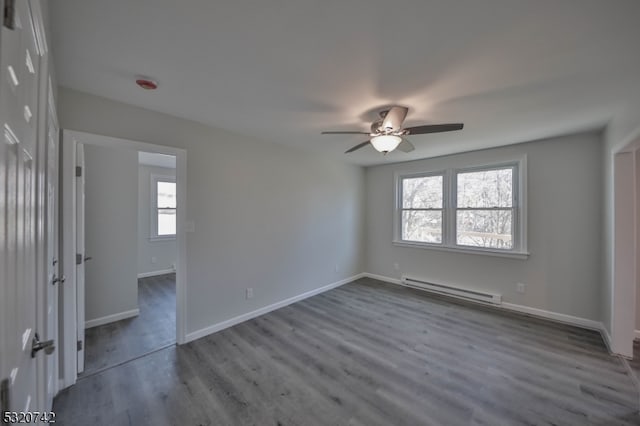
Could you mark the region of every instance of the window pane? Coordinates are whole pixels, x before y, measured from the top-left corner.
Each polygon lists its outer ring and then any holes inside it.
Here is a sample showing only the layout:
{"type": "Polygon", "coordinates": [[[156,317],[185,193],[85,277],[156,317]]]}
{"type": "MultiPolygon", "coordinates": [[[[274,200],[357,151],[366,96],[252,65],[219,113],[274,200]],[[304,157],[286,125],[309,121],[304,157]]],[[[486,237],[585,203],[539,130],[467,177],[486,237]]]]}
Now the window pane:
{"type": "Polygon", "coordinates": [[[158,209],[158,236],[167,235],[176,235],[176,209],[158,209]]]}
{"type": "Polygon", "coordinates": [[[402,212],[402,240],[409,241],[436,243],[442,243],[442,211],[411,210],[402,212]]]}
{"type": "Polygon", "coordinates": [[[473,172],[457,173],[457,207],[462,208],[510,207],[512,207],[512,199],[513,169],[511,168],[473,172]]]}
{"type": "Polygon", "coordinates": [[[167,182],[157,181],[157,208],[176,208],[176,184],[173,182],[167,182]]]}
{"type": "Polygon", "coordinates": [[[443,176],[427,176],[429,177],[402,178],[402,208],[442,208],[443,190],[443,176]]]}
{"type": "Polygon", "coordinates": [[[512,210],[466,210],[457,212],[457,232],[456,239],[458,245],[503,249],[513,249],[512,224],[512,210]]]}

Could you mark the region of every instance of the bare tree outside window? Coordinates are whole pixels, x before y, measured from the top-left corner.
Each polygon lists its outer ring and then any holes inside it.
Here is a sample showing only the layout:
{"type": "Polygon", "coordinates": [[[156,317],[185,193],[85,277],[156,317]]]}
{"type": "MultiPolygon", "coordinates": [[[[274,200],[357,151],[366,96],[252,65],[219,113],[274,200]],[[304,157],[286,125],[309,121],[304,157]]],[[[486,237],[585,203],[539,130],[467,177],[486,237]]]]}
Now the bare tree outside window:
{"type": "Polygon", "coordinates": [[[443,205],[443,175],[434,176],[408,177],[402,179],[402,203],[401,232],[403,240],[438,244],[442,243],[443,205]]]}
{"type": "Polygon", "coordinates": [[[442,171],[396,175],[396,205],[394,243],[401,245],[420,246],[470,252],[503,252],[505,256],[526,256],[526,205],[519,192],[526,179],[526,158],[512,162],[462,169],[449,168],[442,171]]]}
{"type": "Polygon", "coordinates": [[[508,168],[457,173],[456,242],[459,245],[499,249],[513,249],[513,220],[514,216],[513,195],[513,166],[508,168]]]}

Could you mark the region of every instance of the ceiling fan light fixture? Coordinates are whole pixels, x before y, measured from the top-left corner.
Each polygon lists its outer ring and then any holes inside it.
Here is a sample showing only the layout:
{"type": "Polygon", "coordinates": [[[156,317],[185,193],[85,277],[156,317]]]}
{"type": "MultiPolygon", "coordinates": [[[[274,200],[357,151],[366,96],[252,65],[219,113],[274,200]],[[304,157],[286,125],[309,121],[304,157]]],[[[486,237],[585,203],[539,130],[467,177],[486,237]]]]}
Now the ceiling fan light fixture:
{"type": "Polygon", "coordinates": [[[398,136],[392,135],[381,135],[379,136],[375,136],[371,138],[371,143],[374,148],[378,151],[383,153],[387,153],[395,150],[402,140],[402,138],[398,136]]]}
{"type": "Polygon", "coordinates": [[[370,145],[378,151],[385,154],[396,149],[406,153],[413,152],[415,148],[411,142],[403,137],[406,136],[446,132],[460,130],[464,127],[463,123],[452,123],[423,125],[408,127],[402,127],[408,112],[408,108],[401,106],[393,106],[388,109],[379,112],[380,118],[372,123],[370,133],[359,131],[323,131],[322,134],[368,134],[370,139],[355,146],[345,151],[345,155],[370,145]]]}

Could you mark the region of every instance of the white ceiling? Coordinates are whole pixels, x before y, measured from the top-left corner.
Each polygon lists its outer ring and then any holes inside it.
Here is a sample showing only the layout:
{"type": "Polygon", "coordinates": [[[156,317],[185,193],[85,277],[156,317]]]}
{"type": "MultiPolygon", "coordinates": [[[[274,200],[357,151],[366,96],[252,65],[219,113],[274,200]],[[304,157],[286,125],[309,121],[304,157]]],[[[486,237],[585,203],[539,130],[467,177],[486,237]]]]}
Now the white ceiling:
{"type": "Polygon", "coordinates": [[[395,0],[245,0],[223,1],[189,0],[56,0],[51,12],[58,82],[64,86],[279,143],[328,154],[363,166],[409,160],[515,143],[604,126],[615,116],[640,100],[640,0],[395,0]],[[345,156],[342,152],[365,139],[357,136],[320,136],[320,130],[367,129],[378,108],[396,103],[410,107],[406,125],[447,122],[465,122],[465,129],[459,132],[409,137],[417,148],[411,155],[396,151],[385,157],[368,147],[345,156]],[[134,75],[148,75],[160,81],[156,92],[135,89],[134,75]]]}
{"type": "Polygon", "coordinates": [[[176,157],[171,155],[159,154],[155,153],[143,152],[138,152],[138,156],[139,164],[144,165],[159,167],[169,168],[176,169],[176,157]]]}

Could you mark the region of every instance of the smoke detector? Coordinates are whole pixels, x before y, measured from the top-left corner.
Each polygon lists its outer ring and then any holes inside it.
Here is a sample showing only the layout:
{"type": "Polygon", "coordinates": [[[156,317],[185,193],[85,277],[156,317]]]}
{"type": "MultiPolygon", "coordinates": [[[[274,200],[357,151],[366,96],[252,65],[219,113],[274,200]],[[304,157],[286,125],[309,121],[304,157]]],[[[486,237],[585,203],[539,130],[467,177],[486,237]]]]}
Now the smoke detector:
{"type": "Polygon", "coordinates": [[[136,84],[143,89],[148,90],[154,90],[158,88],[158,84],[157,81],[144,77],[137,77],[136,80],[136,84]]]}

